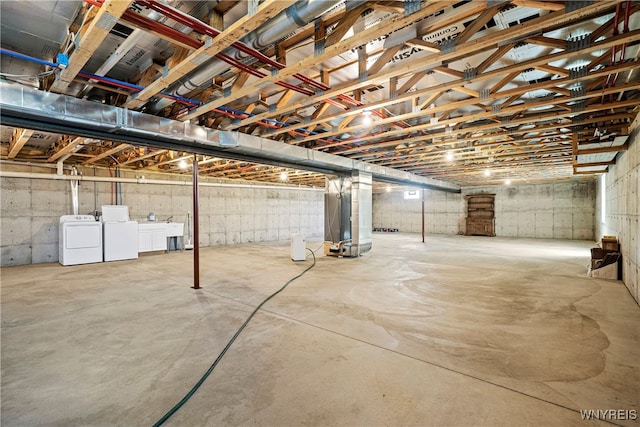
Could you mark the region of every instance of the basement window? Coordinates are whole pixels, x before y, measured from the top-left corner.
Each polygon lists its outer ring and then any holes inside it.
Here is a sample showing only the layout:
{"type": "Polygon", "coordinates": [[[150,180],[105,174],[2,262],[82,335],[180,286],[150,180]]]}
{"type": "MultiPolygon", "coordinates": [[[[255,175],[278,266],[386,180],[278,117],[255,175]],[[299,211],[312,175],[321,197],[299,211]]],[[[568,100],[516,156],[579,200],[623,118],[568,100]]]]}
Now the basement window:
{"type": "Polygon", "coordinates": [[[420,197],[419,192],[416,190],[410,190],[404,192],[404,199],[419,199],[420,197]]]}

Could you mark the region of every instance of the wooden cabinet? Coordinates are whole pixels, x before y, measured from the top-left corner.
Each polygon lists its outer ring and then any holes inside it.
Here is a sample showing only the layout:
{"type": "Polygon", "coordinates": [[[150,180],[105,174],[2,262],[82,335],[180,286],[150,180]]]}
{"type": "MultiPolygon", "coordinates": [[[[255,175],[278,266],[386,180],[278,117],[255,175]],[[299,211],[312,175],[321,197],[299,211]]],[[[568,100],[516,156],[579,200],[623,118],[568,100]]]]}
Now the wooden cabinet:
{"type": "Polygon", "coordinates": [[[138,231],[139,245],[138,252],[163,251],[167,250],[167,223],[139,223],[138,226],[139,230],[138,231]]]}
{"type": "Polygon", "coordinates": [[[476,235],[495,236],[494,208],[495,194],[476,194],[472,195],[466,195],[467,202],[466,235],[476,235]]]}

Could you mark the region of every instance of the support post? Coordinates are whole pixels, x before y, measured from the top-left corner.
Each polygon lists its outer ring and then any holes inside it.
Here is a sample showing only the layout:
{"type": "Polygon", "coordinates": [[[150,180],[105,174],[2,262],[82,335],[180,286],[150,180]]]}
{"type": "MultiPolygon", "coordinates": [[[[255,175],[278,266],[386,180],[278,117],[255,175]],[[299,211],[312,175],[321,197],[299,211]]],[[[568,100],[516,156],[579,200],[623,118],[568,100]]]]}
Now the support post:
{"type": "Polygon", "coordinates": [[[422,193],[422,217],[421,215],[422,221],[421,231],[422,233],[422,241],[424,244],[425,240],[425,191],[423,188],[422,193]]]}
{"type": "Polygon", "coordinates": [[[193,161],[193,196],[194,228],[194,248],[193,252],[194,260],[193,258],[194,272],[194,284],[193,289],[200,289],[199,278],[199,206],[199,199],[198,176],[198,164],[197,155],[194,154],[193,161]]]}

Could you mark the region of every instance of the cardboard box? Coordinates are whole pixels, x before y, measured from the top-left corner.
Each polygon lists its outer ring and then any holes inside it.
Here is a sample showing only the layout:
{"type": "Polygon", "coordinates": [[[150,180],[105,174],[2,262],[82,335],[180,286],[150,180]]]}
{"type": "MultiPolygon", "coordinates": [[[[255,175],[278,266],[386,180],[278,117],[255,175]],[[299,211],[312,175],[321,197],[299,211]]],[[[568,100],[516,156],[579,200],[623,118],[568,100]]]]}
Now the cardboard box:
{"type": "Polygon", "coordinates": [[[618,242],[616,236],[604,236],[601,240],[601,245],[602,249],[610,251],[618,251],[619,247],[618,242]]]}

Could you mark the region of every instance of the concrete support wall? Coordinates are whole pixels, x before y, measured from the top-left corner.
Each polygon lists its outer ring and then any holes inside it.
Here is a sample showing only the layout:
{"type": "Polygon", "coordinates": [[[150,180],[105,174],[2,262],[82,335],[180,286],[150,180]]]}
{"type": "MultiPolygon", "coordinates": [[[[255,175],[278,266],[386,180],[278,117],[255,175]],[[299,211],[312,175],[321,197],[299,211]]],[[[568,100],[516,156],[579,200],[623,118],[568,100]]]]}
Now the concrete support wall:
{"type": "MultiPolygon", "coordinates": [[[[394,192],[377,193],[373,195],[373,228],[394,228],[404,232],[421,232],[421,200],[411,199],[405,200],[403,191],[392,191],[394,192]]],[[[424,190],[425,200],[425,232],[432,234],[458,234],[461,230],[465,231],[463,222],[465,205],[463,196],[460,194],[429,190],[424,190]]],[[[417,191],[421,193],[422,189],[417,191]]]]}
{"type": "MultiPolygon", "coordinates": [[[[200,246],[226,245],[251,242],[287,240],[292,233],[300,233],[309,238],[322,238],[324,223],[323,198],[324,190],[287,188],[276,186],[272,188],[218,187],[200,186],[200,246]]],[[[72,214],[70,185],[68,181],[55,181],[38,179],[0,178],[1,204],[0,220],[1,230],[0,242],[1,248],[0,265],[5,266],[58,261],[58,224],[60,215],[72,214]]],[[[173,222],[186,222],[187,212],[192,212],[192,187],[188,185],[167,185],[123,183],[123,203],[129,207],[131,220],[145,221],[150,212],[155,212],[159,221],[172,217],[173,222]]],[[[112,184],[83,181],[79,186],[79,214],[89,214],[112,202],[112,184]]],[[[145,173],[146,179],[179,180],[190,180],[189,176],[182,178],[165,174],[145,173]]],[[[3,166],[3,170],[14,170],[43,173],[55,173],[50,169],[3,166]]],[[[109,171],[97,170],[96,175],[109,176],[109,171]]],[[[123,172],[122,177],[135,178],[135,173],[123,172]]],[[[86,175],[94,175],[93,168],[81,171],[86,175]]],[[[201,178],[200,184],[215,181],[201,178]]]]}
{"type": "Polygon", "coordinates": [[[495,223],[497,236],[527,238],[570,239],[575,240],[594,240],[595,224],[595,206],[596,194],[594,181],[578,181],[574,182],[551,183],[547,184],[475,187],[463,190],[463,194],[488,193],[495,193],[495,223]]]}
{"type": "MultiPolygon", "coordinates": [[[[495,194],[495,214],[496,236],[509,237],[594,240],[595,184],[591,181],[531,185],[493,186],[466,188],[462,194],[447,193],[425,190],[425,229],[426,233],[445,234],[461,234],[465,232],[466,203],[464,195],[468,194],[487,193],[495,194]]],[[[419,232],[421,225],[421,200],[405,200],[402,192],[391,192],[374,194],[374,227],[393,228],[408,232],[419,232]]]]}
{"type": "Polygon", "coordinates": [[[598,241],[605,235],[612,235],[617,236],[622,256],[623,281],[636,301],[640,304],[640,204],[639,200],[640,196],[640,138],[637,133],[630,143],[628,151],[619,154],[616,161],[616,165],[609,168],[609,172],[600,177],[597,186],[597,197],[596,236],[598,241]],[[605,215],[602,215],[603,193],[601,185],[603,180],[605,187],[604,193],[605,215]]]}

